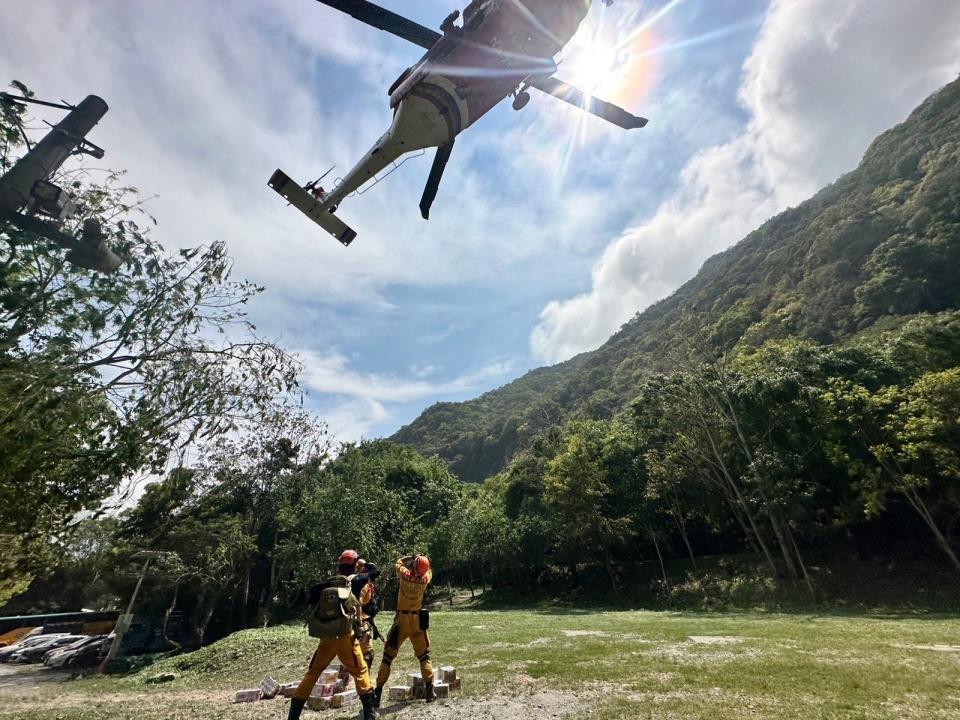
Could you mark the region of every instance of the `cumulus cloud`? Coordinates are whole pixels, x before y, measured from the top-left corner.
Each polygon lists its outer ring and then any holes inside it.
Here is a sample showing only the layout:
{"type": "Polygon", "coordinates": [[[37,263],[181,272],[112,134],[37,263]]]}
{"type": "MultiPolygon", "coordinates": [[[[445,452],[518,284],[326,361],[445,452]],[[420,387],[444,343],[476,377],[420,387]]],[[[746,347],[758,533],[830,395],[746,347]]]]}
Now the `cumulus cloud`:
{"type": "Polygon", "coordinates": [[[693,275],[706,258],[734,243],[771,216],[797,203],[854,166],[874,136],[902,119],[931,92],[952,79],[960,68],[960,4],[938,0],[774,0],[743,72],[739,99],[751,117],[744,131],[730,141],[697,153],[682,170],[680,188],[649,217],[630,228],[609,244],[593,268],[591,289],[579,296],[547,303],[531,336],[531,350],[544,361],[556,362],[597,346],[637,311],[662,298],[693,275]]]}
{"type": "Polygon", "coordinates": [[[368,435],[371,428],[384,424],[392,417],[392,407],[409,402],[473,392],[484,386],[492,379],[500,379],[510,372],[511,364],[503,362],[495,362],[449,380],[432,382],[423,378],[433,372],[434,368],[415,368],[413,379],[390,374],[357,371],[351,365],[350,358],[338,351],[322,354],[310,350],[298,353],[303,365],[303,382],[308,390],[335,399],[324,408],[324,416],[335,435],[342,440],[357,440],[368,435]]]}

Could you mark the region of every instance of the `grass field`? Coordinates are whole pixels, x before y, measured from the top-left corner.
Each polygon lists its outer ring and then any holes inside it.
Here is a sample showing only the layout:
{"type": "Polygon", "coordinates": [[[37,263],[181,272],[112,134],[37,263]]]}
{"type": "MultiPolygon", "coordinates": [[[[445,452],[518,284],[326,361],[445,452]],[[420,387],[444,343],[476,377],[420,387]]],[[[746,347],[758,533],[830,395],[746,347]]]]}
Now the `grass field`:
{"type": "MultiPolygon", "coordinates": [[[[960,618],[924,616],[822,616],[755,613],[717,614],[540,609],[489,611],[457,610],[434,613],[431,633],[435,663],[457,665],[465,687],[451,700],[429,707],[420,704],[384,710],[408,720],[549,718],[612,720],[616,718],[706,718],[728,720],[751,718],[924,718],[960,718],[960,618]]],[[[0,691],[0,717],[27,720],[173,720],[227,718],[286,718],[285,699],[240,706],[231,704],[233,690],[256,686],[266,674],[284,682],[299,679],[314,646],[300,627],[288,626],[241,632],[196,653],[164,659],[137,674],[0,691]],[[161,672],[174,672],[178,679],[161,686],[145,684],[146,678],[161,672]]],[[[415,669],[411,648],[405,645],[394,668],[394,678],[415,669]]],[[[326,720],[356,716],[354,710],[304,714],[326,720]]]]}

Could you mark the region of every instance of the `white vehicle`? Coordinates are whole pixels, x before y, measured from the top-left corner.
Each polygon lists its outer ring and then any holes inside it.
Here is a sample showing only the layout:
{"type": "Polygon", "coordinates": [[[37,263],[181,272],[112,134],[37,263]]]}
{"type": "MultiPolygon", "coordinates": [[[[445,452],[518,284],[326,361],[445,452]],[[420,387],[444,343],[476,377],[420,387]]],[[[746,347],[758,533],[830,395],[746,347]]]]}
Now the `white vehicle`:
{"type": "Polygon", "coordinates": [[[66,633],[58,633],[54,634],[42,634],[30,635],[18,642],[0,649],[0,662],[9,662],[13,655],[21,651],[41,644],[45,644],[56,638],[64,636],[66,633]]]}
{"type": "Polygon", "coordinates": [[[65,646],[73,643],[84,638],[85,636],[63,634],[48,640],[17,651],[9,658],[8,662],[15,663],[31,663],[40,662],[48,651],[58,647],[65,646]]]}

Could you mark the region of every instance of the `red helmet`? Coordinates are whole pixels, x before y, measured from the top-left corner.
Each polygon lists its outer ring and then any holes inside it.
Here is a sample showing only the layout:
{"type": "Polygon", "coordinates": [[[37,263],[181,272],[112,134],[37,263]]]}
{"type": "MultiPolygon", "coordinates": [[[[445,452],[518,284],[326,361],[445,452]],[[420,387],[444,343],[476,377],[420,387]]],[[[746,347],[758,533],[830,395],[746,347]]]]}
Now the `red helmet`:
{"type": "Polygon", "coordinates": [[[425,575],[430,569],[430,561],[425,555],[419,555],[414,558],[413,565],[413,570],[416,575],[421,576],[425,575]]]}
{"type": "Polygon", "coordinates": [[[344,565],[355,565],[359,557],[358,553],[354,550],[346,550],[341,553],[337,564],[344,565]]]}

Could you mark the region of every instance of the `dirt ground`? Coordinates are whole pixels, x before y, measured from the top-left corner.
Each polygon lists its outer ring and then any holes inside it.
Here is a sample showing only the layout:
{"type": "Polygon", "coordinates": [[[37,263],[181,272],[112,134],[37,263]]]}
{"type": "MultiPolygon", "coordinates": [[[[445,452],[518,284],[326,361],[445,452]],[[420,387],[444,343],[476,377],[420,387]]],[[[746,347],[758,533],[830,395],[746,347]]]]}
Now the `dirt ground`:
{"type": "MultiPolygon", "coordinates": [[[[421,701],[393,704],[386,703],[379,711],[380,717],[396,720],[503,720],[564,720],[581,714],[586,704],[583,695],[570,692],[538,692],[525,697],[467,698],[458,697],[427,704],[421,701]]],[[[157,702],[157,695],[150,693],[105,694],[96,698],[85,697],[79,694],[67,693],[54,697],[35,695],[29,684],[37,681],[24,672],[21,676],[28,687],[0,686],[0,706],[12,711],[19,705],[23,711],[46,711],[57,714],[49,716],[70,717],[85,710],[97,716],[101,714],[112,716],[122,707],[124,711],[144,710],[157,702]]],[[[183,690],[164,693],[163,704],[174,717],[201,717],[195,710],[199,708],[221,708],[222,717],[266,720],[287,717],[288,701],[283,699],[238,705],[232,704],[223,692],[203,690],[183,690]]],[[[334,720],[359,717],[360,705],[355,703],[348,709],[318,713],[306,711],[304,717],[334,720]]]]}
{"type": "Polygon", "coordinates": [[[473,699],[459,698],[427,704],[420,702],[393,705],[380,710],[380,716],[408,720],[460,720],[464,718],[471,720],[527,720],[531,718],[560,720],[577,715],[582,708],[583,701],[577,694],[566,692],[541,692],[526,697],[473,699]]]}
{"type": "Polygon", "coordinates": [[[71,678],[71,671],[58,670],[36,665],[22,665],[0,664],[0,700],[7,695],[17,693],[29,688],[38,688],[43,684],[63,682],[71,678]]]}

